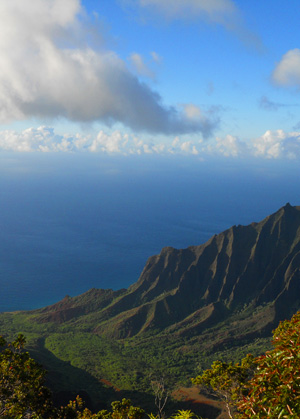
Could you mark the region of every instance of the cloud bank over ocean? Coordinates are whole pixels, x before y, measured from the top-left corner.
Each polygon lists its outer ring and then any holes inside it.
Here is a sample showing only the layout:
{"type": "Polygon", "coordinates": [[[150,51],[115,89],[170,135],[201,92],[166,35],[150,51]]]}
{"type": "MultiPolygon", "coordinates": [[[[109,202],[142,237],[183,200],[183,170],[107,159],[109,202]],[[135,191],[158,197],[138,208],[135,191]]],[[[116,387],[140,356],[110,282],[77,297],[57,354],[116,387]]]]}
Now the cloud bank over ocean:
{"type": "Polygon", "coordinates": [[[194,155],[202,158],[216,156],[239,158],[295,159],[300,159],[300,132],[268,131],[261,136],[248,142],[243,141],[237,137],[229,135],[223,138],[218,137],[208,142],[203,140],[182,138],[178,136],[160,142],[142,139],[134,135],[124,134],[118,130],[108,133],[101,130],[95,135],[84,135],[79,133],[74,135],[67,134],[61,135],[56,133],[54,128],[43,126],[36,128],[29,128],[20,132],[8,130],[0,131],[0,150],[4,151],[23,152],[83,152],[128,155],[155,154],[165,155],[170,154],[194,155]]]}

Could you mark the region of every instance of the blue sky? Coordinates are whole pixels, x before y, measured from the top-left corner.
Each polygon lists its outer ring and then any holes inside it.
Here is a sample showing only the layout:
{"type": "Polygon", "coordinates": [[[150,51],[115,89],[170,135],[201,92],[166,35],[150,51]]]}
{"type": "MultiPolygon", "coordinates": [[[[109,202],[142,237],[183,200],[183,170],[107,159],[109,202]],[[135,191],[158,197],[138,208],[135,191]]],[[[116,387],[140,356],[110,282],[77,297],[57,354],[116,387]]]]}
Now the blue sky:
{"type": "Polygon", "coordinates": [[[209,157],[296,160],[300,158],[300,120],[299,109],[300,85],[299,2],[278,0],[267,1],[199,0],[47,0],[2,0],[0,8],[0,151],[27,152],[76,152],[114,154],[174,154],[191,155],[204,160],[209,157]]]}

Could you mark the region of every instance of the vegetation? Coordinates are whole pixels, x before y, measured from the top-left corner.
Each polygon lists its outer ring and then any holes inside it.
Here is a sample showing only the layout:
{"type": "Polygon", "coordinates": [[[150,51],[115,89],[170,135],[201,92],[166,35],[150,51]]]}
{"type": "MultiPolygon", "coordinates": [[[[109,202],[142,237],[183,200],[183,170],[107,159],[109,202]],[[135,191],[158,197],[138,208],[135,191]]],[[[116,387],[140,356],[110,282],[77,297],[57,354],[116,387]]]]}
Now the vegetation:
{"type": "Polygon", "coordinates": [[[119,401],[112,402],[112,411],[102,410],[97,413],[92,413],[89,409],[85,408],[83,403],[80,397],[77,397],[75,401],[71,401],[66,407],[62,407],[57,413],[57,418],[60,419],[142,419],[145,414],[144,410],[138,407],[132,406],[131,401],[126,399],[119,401]]]}
{"type": "Polygon", "coordinates": [[[165,248],[159,255],[150,257],[138,281],[126,290],[120,291],[92,289],[76,297],[66,297],[56,304],[28,312],[0,313],[0,330],[7,340],[13,340],[20,332],[27,337],[27,349],[33,358],[51,371],[47,379],[47,384],[55,394],[71,391],[74,396],[83,389],[88,393],[94,404],[103,397],[110,402],[114,400],[114,390],[119,389],[136,403],[132,396],[139,394],[139,400],[152,393],[150,376],[167,377],[171,385],[187,385],[191,377],[206,369],[217,359],[224,365],[231,362],[233,366],[250,352],[256,357],[271,348],[270,339],[272,330],[280,320],[290,317],[300,306],[298,283],[300,232],[300,207],[286,206],[262,221],[248,226],[235,226],[213,237],[205,244],[182,249],[165,248]]]}
{"type": "Polygon", "coordinates": [[[244,419],[300,418],[300,311],[288,321],[281,322],[274,333],[272,342],[274,349],[256,358],[249,355],[239,363],[234,364],[217,361],[213,363],[211,369],[205,370],[193,380],[193,384],[208,386],[219,396],[227,402],[229,416],[244,419]]]}
{"type": "MultiPolygon", "coordinates": [[[[19,354],[21,363],[27,358],[30,373],[38,375],[34,386],[41,386],[43,396],[45,382],[58,401],[61,394],[71,394],[63,399],[63,405],[83,392],[88,394],[88,407],[95,410],[107,409],[109,404],[121,396],[148,410],[149,394],[152,398],[151,377],[165,377],[168,381],[168,388],[187,385],[191,377],[199,375],[195,382],[211,386],[226,402],[231,416],[243,408],[243,415],[273,415],[263,403],[272,395],[285,407],[273,414],[297,415],[297,400],[284,404],[297,390],[279,370],[272,375],[268,369],[277,363],[285,364],[284,371],[294,368],[293,346],[285,356],[287,341],[296,342],[296,337],[282,341],[281,334],[290,328],[284,322],[274,338],[275,349],[271,350],[270,334],[280,319],[289,318],[300,306],[298,286],[300,231],[300,208],[287,205],[261,222],[244,227],[235,226],[213,237],[205,244],[180,250],[165,247],[159,255],[150,257],[139,280],[126,290],[113,291],[92,289],[77,297],[67,297],[53,305],[28,312],[0,313],[0,329],[6,340],[11,341],[20,333],[26,335],[28,355],[18,352],[21,342],[8,346],[2,340],[7,358],[19,354]],[[44,384],[44,376],[37,364],[30,364],[30,356],[50,371],[44,384]],[[282,390],[277,385],[276,380],[288,383],[282,390]],[[253,358],[238,362],[251,351],[253,358]],[[277,342],[284,348],[275,355],[277,342]],[[203,371],[213,363],[212,369],[203,375],[203,371]],[[257,367],[267,377],[259,376],[257,367]],[[106,400],[105,405],[98,400],[106,400]],[[266,356],[258,357],[268,351],[266,356]]],[[[22,384],[17,381],[8,393],[15,401],[14,387],[19,388],[17,408],[22,412],[22,384]]],[[[170,397],[157,391],[157,411],[170,397]]],[[[1,405],[6,413],[11,408],[8,396],[1,405]]],[[[69,407],[69,411],[81,408],[77,401],[69,407]]],[[[41,395],[40,406],[37,415],[44,409],[41,395]]]]}
{"type": "MultiPolygon", "coordinates": [[[[291,320],[282,322],[273,334],[273,349],[260,356],[255,358],[249,354],[239,363],[215,361],[210,369],[205,370],[191,381],[195,384],[212,389],[217,396],[226,402],[228,409],[228,415],[232,418],[247,419],[280,418],[285,419],[300,418],[300,311],[291,320]]],[[[84,403],[80,397],[61,408],[55,408],[52,402],[51,393],[45,385],[45,370],[23,350],[25,342],[24,336],[19,335],[17,339],[10,344],[1,336],[0,343],[2,349],[0,353],[0,417],[14,419],[26,418],[32,419],[142,419],[145,415],[145,411],[139,407],[133,406],[130,400],[124,398],[120,401],[111,402],[111,410],[101,410],[95,413],[84,407],[84,403]]],[[[156,405],[158,409],[158,415],[149,414],[150,419],[164,418],[163,409],[169,394],[165,387],[164,380],[153,380],[152,385],[155,389],[156,405]]],[[[171,418],[176,419],[191,419],[195,414],[188,410],[180,410],[171,418]]]]}
{"type": "Polygon", "coordinates": [[[44,385],[45,370],[31,358],[27,352],[22,351],[25,341],[24,336],[20,335],[15,341],[9,344],[0,336],[0,344],[3,349],[0,355],[0,416],[10,418],[22,418],[26,416],[32,418],[37,419],[41,417],[51,418],[53,413],[50,392],[44,385]]]}
{"type": "Polygon", "coordinates": [[[203,373],[192,380],[193,384],[203,386],[208,390],[211,389],[216,396],[225,402],[229,417],[232,418],[237,411],[236,402],[244,397],[246,392],[245,388],[253,371],[253,366],[254,360],[252,355],[248,355],[239,363],[233,364],[232,362],[228,363],[219,361],[216,361],[212,364],[211,369],[205,370],[203,373]]]}
{"type": "MultiPolygon", "coordinates": [[[[246,309],[229,319],[221,320],[216,327],[204,330],[197,335],[186,336],[173,333],[164,332],[157,334],[139,335],[124,339],[117,339],[92,332],[96,322],[87,315],[59,324],[53,322],[41,323],[35,312],[4,313],[0,314],[0,329],[7,340],[13,340],[18,333],[24,334],[27,340],[26,348],[34,359],[51,372],[47,378],[47,384],[54,393],[70,391],[76,394],[83,389],[87,391],[93,402],[100,399],[115,400],[113,390],[109,397],[107,385],[128,392],[128,397],[138,404],[143,396],[152,395],[151,377],[166,377],[169,388],[188,385],[191,377],[196,375],[202,369],[208,368],[216,358],[224,362],[237,361],[244,357],[249,351],[255,355],[263,354],[270,346],[270,337],[253,338],[251,334],[249,338],[237,338],[239,331],[238,323],[248,319],[252,322],[258,321],[255,313],[252,317],[246,309]],[[138,392],[138,399],[133,399],[138,392]],[[228,336],[225,342],[223,336],[228,336]]],[[[247,332],[247,325],[242,323],[243,330],[247,332]]]]}
{"type": "Polygon", "coordinates": [[[20,334],[17,339],[11,343],[7,343],[3,337],[0,337],[0,343],[2,350],[0,353],[0,416],[4,418],[15,419],[20,419],[24,418],[33,419],[94,419],[98,418],[105,419],[141,419],[145,412],[141,408],[132,406],[131,401],[125,399],[113,402],[111,411],[103,410],[95,414],[85,407],[81,398],[77,396],[76,400],[71,402],[66,406],[59,409],[55,408],[52,402],[50,390],[44,385],[46,371],[23,350],[25,342],[25,338],[20,334]]]}
{"type": "Polygon", "coordinates": [[[275,348],[255,360],[256,370],[252,379],[248,382],[247,387],[249,392],[246,397],[239,401],[238,408],[242,413],[241,418],[300,418],[300,311],[289,321],[285,321],[281,323],[274,333],[273,344],[275,348]]]}

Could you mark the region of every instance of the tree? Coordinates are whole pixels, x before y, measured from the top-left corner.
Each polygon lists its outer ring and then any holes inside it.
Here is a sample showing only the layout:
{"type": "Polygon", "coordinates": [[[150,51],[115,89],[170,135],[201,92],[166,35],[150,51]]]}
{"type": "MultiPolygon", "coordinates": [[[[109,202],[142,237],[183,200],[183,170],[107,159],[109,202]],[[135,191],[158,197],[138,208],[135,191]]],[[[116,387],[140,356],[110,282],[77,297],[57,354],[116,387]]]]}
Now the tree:
{"type": "Polygon", "coordinates": [[[62,407],[57,415],[58,419],[96,419],[100,417],[96,414],[93,414],[90,410],[84,407],[84,403],[82,399],[78,396],[77,395],[76,400],[72,401],[69,402],[67,406],[62,407]]]}
{"type": "Polygon", "coordinates": [[[228,414],[230,418],[233,418],[237,410],[236,405],[237,400],[241,399],[242,395],[245,390],[244,387],[253,371],[253,358],[251,355],[247,355],[247,357],[242,360],[240,364],[227,363],[219,361],[215,361],[210,369],[203,371],[203,373],[192,380],[193,384],[201,386],[207,390],[212,391],[218,397],[225,402],[228,414]]]}
{"type": "MultiPolygon", "coordinates": [[[[0,335],[0,417],[11,419],[142,419],[145,415],[145,411],[139,407],[132,406],[131,401],[125,398],[120,401],[115,401],[111,403],[111,411],[106,410],[102,410],[97,413],[92,413],[89,409],[85,408],[83,400],[77,396],[75,401],[70,401],[68,405],[57,409],[52,405],[51,393],[48,388],[44,386],[46,371],[35,361],[30,356],[28,352],[24,351],[24,346],[26,341],[23,335],[19,335],[15,341],[9,343],[0,335]]],[[[156,395],[160,416],[167,400],[168,394],[165,389],[164,380],[160,380],[157,384],[157,390],[156,395]]],[[[179,411],[174,417],[174,419],[190,419],[195,415],[189,411],[179,411]]]]}
{"type": "Polygon", "coordinates": [[[300,418],[300,311],[289,320],[281,322],[278,327],[273,333],[272,343],[275,348],[256,358],[249,355],[239,364],[225,363],[218,361],[214,362],[211,369],[205,371],[199,376],[192,380],[194,384],[207,386],[211,388],[226,402],[230,418],[236,417],[240,419],[293,419],[300,418]]]}
{"type": "Polygon", "coordinates": [[[300,418],[300,311],[288,321],[281,322],[273,335],[273,341],[274,349],[255,359],[256,369],[255,375],[247,384],[248,393],[238,404],[238,408],[241,413],[240,418],[246,419],[247,418],[259,419],[266,418],[300,418]]]}
{"type": "Polygon", "coordinates": [[[166,385],[164,377],[159,377],[161,378],[156,378],[151,380],[151,384],[152,390],[154,394],[155,400],[155,405],[158,410],[157,414],[157,418],[160,419],[164,418],[164,410],[170,394],[166,386],[166,385]]]}
{"type": "Polygon", "coordinates": [[[125,398],[120,401],[115,401],[111,403],[112,411],[102,410],[97,413],[92,413],[88,408],[84,408],[84,404],[81,398],[78,395],[75,401],[70,401],[66,407],[62,407],[59,415],[59,419],[141,419],[144,415],[144,410],[138,407],[132,406],[131,401],[125,398]]]}
{"type": "Polygon", "coordinates": [[[112,409],[111,418],[114,419],[142,419],[145,413],[145,412],[142,408],[132,406],[131,401],[127,399],[122,399],[122,401],[116,401],[111,403],[112,409]]]}
{"type": "Polygon", "coordinates": [[[0,416],[13,419],[24,418],[38,419],[43,418],[52,418],[54,410],[52,405],[50,392],[44,385],[45,372],[43,368],[31,358],[28,353],[24,351],[25,339],[23,335],[19,335],[17,339],[11,343],[7,343],[4,338],[0,335],[0,346],[1,350],[0,355],[0,416]]]}
{"type": "Polygon", "coordinates": [[[15,341],[9,343],[0,335],[0,417],[12,419],[122,419],[142,419],[145,412],[141,408],[132,406],[131,401],[126,399],[112,403],[112,411],[103,410],[97,413],[92,413],[89,409],[85,408],[82,400],[78,395],[75,401],[70,401],[68,405],[59,409],[53,407],[50,390],[44,386],[46,371],[35,361],[30,357],[29,353],[24,351],[24,346],[26,341],[23,335],[19,335],[15,341]]]}

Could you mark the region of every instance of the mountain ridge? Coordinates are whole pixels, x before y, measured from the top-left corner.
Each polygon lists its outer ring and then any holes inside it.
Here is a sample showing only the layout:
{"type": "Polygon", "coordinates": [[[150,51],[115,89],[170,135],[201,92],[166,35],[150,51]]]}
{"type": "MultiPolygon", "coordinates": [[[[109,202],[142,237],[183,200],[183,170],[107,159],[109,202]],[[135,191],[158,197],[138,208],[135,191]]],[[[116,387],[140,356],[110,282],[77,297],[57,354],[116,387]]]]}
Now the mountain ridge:
{"type": "Polygon", "coordinates": [[[12,338],[18,333],[24,333],[28,337],[30,349],[49,371],[55,370],[62,361],[66,363],[66,372],[59,371],[53,385],[54,391],[70,390],[74,392],[86,389],[84,381],[77,379],[79,370],[89,374],[101,384],[105,381],[122,390],[149,391],[149,377],[154,371],[159,374],[167,374],[173,383],[180,381],[186,385],[189,378],[197,374],[199,366],[208,367],[214,359],[237,360],[251,351],[256,356],[268,349],[271,332],[277,326],[279,321],[286,319],[300,309],[300,206],[286,205],[259,222],[254,222],[246,226],[233,226],[221,233],[213,236],[205,243],[183,249],[163,248],[160,254],[149,257],[138,280],[127,289],[113,290],[91,289],[75,298],[67,296],[58,303],[39,309],[25,312],[0,313],[0,332],[12,338]],[[75,368],[73,380],[70,385],[70,365],[75,368]]]}
{"type": "MultiPolygon", "coordinates": [[[[274,304],[274,322],[283,315],[292,314],[284,307],[287,302],[289,306],[300,305],[299,291],[300,275],[300,208],[287,204],[260,222],[244,226],[233,226],[221,233],[212,237],[204,244],[183,249],[163,248],[160,254],[150,257],[146,263],[138,281],[125,290],[114,291],[110,290],[91,290],[79,297],[70,298],[47,308],[33,311],[38,322],[54,321],[63,322],[96,312],[93,333],[102,333],[117,338],[125,338],[151,331],[175,330],[180,330],[180,326],[187,325],[190,318],[194,318],[195,327],[199,330],[200,323],[205,325],[217,322],[220,316],[229,315],[241,306],[250,305],[254,308],[263,304],[274,304]],[[83,302],[85,297],[88,303],[88,308],[81,308],[76,304],[76,300],[83,302]]],[[[189,329],[193,328],[191,321],[189,329]]]]}

